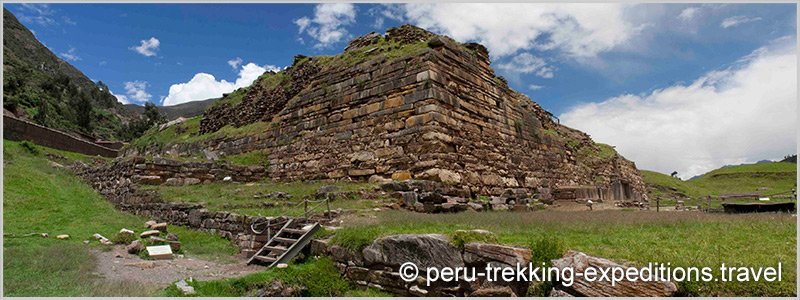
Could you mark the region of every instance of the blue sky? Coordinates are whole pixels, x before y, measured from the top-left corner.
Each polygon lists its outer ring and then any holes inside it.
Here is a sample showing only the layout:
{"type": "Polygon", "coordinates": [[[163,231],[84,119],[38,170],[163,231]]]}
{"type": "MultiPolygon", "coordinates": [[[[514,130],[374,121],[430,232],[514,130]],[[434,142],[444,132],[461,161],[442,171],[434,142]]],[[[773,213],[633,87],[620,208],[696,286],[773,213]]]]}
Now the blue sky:
{"type": "Polygon", "coordinates": [[[409,23],[450,36],[461,42],[477,41],[488,47],[495,71],[508,79],[511,87],[523,93],[562,119],[563,124],[585,131],[600,142],[610,143],[641,167],[668,173],[676,169],[684,179],[725,164],[780,158],[796,151],[796,4],[501,4],[434,4],[323,4],[5,4],[45,45],[93,79],[104,81],[121,101],[143,104],[144,100],[161,105],[212,98],[251,82],[264,71],[288,66],[296,54],[315,55],[340,53],[351,38],[374,31],[382,33],[389,27],[409,23]],[[759,85],[759,79],[771,74],[782,74],[781,79],[759,85]],[[770,113],[771,122],[741,122],[757,118],[770,113]],[[680,155],[685,158],[680,162],[665,157],[680,155]],[[737,101],[739,95],[758,95],[737,101]],[[765,142],[771,145],[767,151],[760,148],[765,142]]]}

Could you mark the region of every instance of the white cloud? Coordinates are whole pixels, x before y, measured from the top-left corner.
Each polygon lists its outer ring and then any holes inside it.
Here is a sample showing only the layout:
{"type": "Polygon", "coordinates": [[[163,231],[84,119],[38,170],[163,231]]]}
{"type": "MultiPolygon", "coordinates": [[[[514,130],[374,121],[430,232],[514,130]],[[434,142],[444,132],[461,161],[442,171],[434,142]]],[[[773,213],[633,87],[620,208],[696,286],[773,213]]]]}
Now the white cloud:
{"type": "Polygon", "coordinates": [[[680,20],[684,21],[691,21],[697,15],[700,10],[700,7],[689,7],[685,9],[676,17],[680,20]]]}
{"type": "Polygon", "coordinates": [[[69,18],[70,17],[64,16],[62,16],[62,20],[66,23],[70,25],[77,25],[77,23],[69,18]]]}
{"type": "Polygon", "coordinates": [[[236,59],[230,60],[229,59],[228,63],[233,69],[238,69],[238,67],[242,64],[243,60],[241,58],[237,57],[236,59]]]}
{"type": "Polygon", "coordinates": [[[223,93],[229,93],[239,88],[251,85],[253,81],[267,71],[280,71],[280,68],[270,65],[260,66],[252,62],[241,66],[238,78],[233,82],[222,80],[217,81],[213,75],[206,73],[197,73],[189,82],[170,85],[169,94],[163,101],[164,106],[175,105],[188,102],[208,99],[212,98],[221,97],[223,93]]]}
{"type": "Polygon", "coordinates": [[[521,73],[525,74],[529,73],[533,73],[537,76],[544,78],[552,78],[554,69],[553,67],[548,65],[542,58],[534,56],[529,53],[521,53],[513,58],[510,62],[498,65],[498,68],[506,70],[513,73],[521,73]]]}
{"type": "Polygon", "coordinates": [[[563,124],[588,132],[596,141],[616,145],[621,154],[636,162],[639,168],[668,173],[676,170],[685,179],[725,165],[781,158],[787,154],[796,153],[797,103],[797,59],[794,37],[785,37],[774,41],[744,57],[725,69],[711,71],[689,84],[678,84],[641,95],[625,94],[601,102],[577,105],[559,117],[563,124]]]}
{"type": "Polygon", "coordinates": [[[529,88],[531,90],[539,90],[544,88],[544,86],[538,85],[529,85],[528,89],[529,88]]]}
{"type": "Polygon", "coordinates": [[[128,48],[135,51],[143,55],[148,56],[155,56],[158,50],[160,45],[160,41],[154,37],[149,38],[151,39],[145,40],[141,40],[141,45],[137,46],[133,46],[128,48]]]}
{"type": "Polygon", "coordinates": [[[406,20],[416,25],[451,37],[459,41],[476,41],[487,47],[491,55],[499,57],[512,55],[521,50],[559,50],[569,56],[580,57],[593,57],[625,43],[637,33],[638,25],[629,24],[623,17],[623,12],[629,6],[625,4],[551,4],[547,3],[527,4],[484,4],[474,3],[466,4],[446,3],[424,4],[411,3],[402,6],[406,20]]]}
{"type": "Polygon", "coordinates": [[[105,65],[108,63],[105,61],[99,61],[98,65],[101,66],[105,65]]]}
{"type": "Polygon", "coordinates": [[[315,47],[322,48],[330,46],[348,37],[349,33],[344,27],[355,23],[356,10],[354,4],[344,3],[327,3],[323,4],[319,4],[315,6],[313,19],[308,17],[302,17],[293,21],[299,28],[299,34],[306,33],[317,41],[315,47]]]}
{"type": "Polygon", "coordinates": [[[727,28],[739,25],[745,23],[757,21],[762,20],[762,18],[758,17],[754,18],[750,18],[745,16],[735,16],[724,19],[721,23],[719,27],[726,28],[727,28]]]}
{"type": "Polygon", "coordinates": [[[25,22],[34,23],[44,26],[56,24],[56,21],[52,18],[56,11],[50,8],[49,4],[43,3],[22,3],[21,5],[23,12],[18,14],[19,19],[25,22]]]}
{"type": "Polygon", "coordinates": [[[124,86],[127,95],[125,100],[127,101],[129,100],[133,102],[147,102],[153,96],[149,94],[145,91],[148,82],[136,80],[131,82],[124,82],[124,86]]]}
{"type": "Polygon", "coordinates": [[[61,57],[71,61],[77,61],[82,59],[76,54],[76,50],[74,47],[70,47],[70,49],[65,53],[60,53],[61,57]]]}
{"type": "Polygon", "coordinates": [[[119,95],[115,94],[112,91],[112,95],[117,98],[118,102],[122,103],[123,104],[130,104],[132,103],[128,100],[127,96],[123,95],[119,95]]]}

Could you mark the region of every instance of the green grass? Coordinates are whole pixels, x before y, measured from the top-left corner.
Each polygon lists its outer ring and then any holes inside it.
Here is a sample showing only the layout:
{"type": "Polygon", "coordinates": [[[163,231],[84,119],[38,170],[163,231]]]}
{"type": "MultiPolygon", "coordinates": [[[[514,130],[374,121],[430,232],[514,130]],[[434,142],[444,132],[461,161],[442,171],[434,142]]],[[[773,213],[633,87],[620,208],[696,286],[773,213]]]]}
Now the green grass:
{"type": "MultiPolygon", "coordinates": [[[[687,196],[691,199],[681,199],[688,205],[706,204],[705,196],[712,195],[711,207],[721,207],[720,199],[715,197],[724,194],[758,192],[762,195],[782,194],[786,195],[791,194],[791,189],[796,189],[796,164],[783,162],[746,165],[722,168],[711,171],[699,178],[684,181],[668,175],[651,171],[641,170],[646,183],[672,189],[666,191],[653,187],[648,188],[649,197],[654,200],[660,197],[663,204],[674,204],[676,199],[669,195],[677,192],[687,196]]],[[[754,202],[753,198],[747,199],[731,199],[726,202],[754,202]]],[[[788,199],[774,198],[772,202],[791,201],[788,199]]]]}
{"type": "MultiPolygon", "coordinates": [[[[222,210],[256,216],[277,216],[289,214],[297,215],[303,211],[303,206],[293,210],[296,204],[301,203],[304,196],[313,196],[319,188],[329,185],[335,185],[342,188],[336,192],[369,189],[376,185],[369,183],[341,183],[305,182],[275,183],[266,180],[250,185],[237,185],[226,183],[213,183],[202,185],[180,186],[142,186],[143,189],[160,191],[162,199],[172,202],[182,202],[205,203],[208,210],[222,210]],[[279,200],[272,198],[253,198],[257,194],[266,194],[272,192],[282,192],[289,193],[292,197],[288,200],[279,200]],[[294,205],[280,205],[276,207],[266,208],[258,205],[267,202],[283,202],[288,201],[294,205]]],[[[379,203],[371,199],[344,199],[338,198],[331,202],[331,209],[360,209],[380,207],[379,203]]],[[[321,212],[325,205],[317,209],[317,213],[321,212]]]]}
{"type": "MultiPolygon", "coordinates": [[[[259,287],[268,286],[273,279],[279,279],[284,285],[296,290],[293,296],[312,297],[329,297],[360,296],[375,297],[392,295],[374,289],[360,290],[341,277],[330,259],[326,257],[312,258],[302,264],[291,264],[285,269],[272,268],[258,273],[251,274],[238,278],[207,281],[199,281],[189,282],[196,292],[196,296],[205,297],[235,297],[252,296],[259,287]]],[[[174,284],[164,290],[160,296],[184,297],[174,284]]]]}
{"type": "Polygon", "coordinates": [[[201,115],[190,119],[179,124],[174,125],[161,131],[155,126],[146,131],[141,137],[134,140],[127,147],[134,147],[141,150],[151,145],[155,145],[162,147],[169,144],[192,143],[206,140],[219,135],[224,135],[230,137],[241,137],[250,134],[255,134],[265,131],[270,127],[270,123],[261,121],[252,123],[238,128],[228,125],[215,132],[203,134],[199,134],[200,127],[201,115]]]}
{"type": "Polygon", "coordinates": [[[607,211],[581,212],[543,211],[527,213],[501,212],[467,212],[455,214],[422,214],[405,211],[386,211],[378,214],[378,220],[366,220],[338,230],[331,242],[357,250],[369,244],[367,241],[383,235],[410,233],[439,233],[451,235],[458,229],[484,229],[495,233],[499,243],[537,249],[546,256],[560,248],[580,250],[589,254],[614,260],[625,260],[645,265],[649,262],[669,263],[673,266],[707,266],[713,268],[717,277],[721,262],[729,266],[775,267],[780,262],[783,266],[783,282],[740,282],[679,283],[679,292],[684,295],[703,296],[796,296],[796,219],[786,214],[759,214],[737,215],[690,213],[672,213],[607,211]],[[544,236],[557,237],[558,247],[536,246],[544,236]]]}
{"type": "MultiPolygon", "coordinates": [[[[45,231],[51,238],[32,237],[20,238],[3,237],[3,283],[5,296],[145,296],[154,292],[153,287],[142,286],[127,282],[111,282],[103,280],[92,274],[94,261],[89,249],[104,249],[92,236],[95,232],[111,238],[122,228],[128,228],[139,233],[143,231],[145,218],[117,211],[112,205],[96,193],[79,178],[63,168],[50,167],[45,153],[53,150],[40,147],[40,154],[33,154],[23,149],[20,143],[4,140],[4,183],[3,215],[4,233],[24,234],[45,231]],[[69,240],[59,240],[54,237],[61,234],[71,235],[69,240]],[[93,241],[88,245],[83,245],[82,240],[93,241]]],[[[215,235],[194,231],[178,226],[169,226],[169,231],[179,235],[186,256],[208,259],[228,258],[237,252],[231,242],[215,235]]],[[[68,156],[81,156],[73,153],[68,156]]]]}
{"type": "Polygon", "coordinates": [[[257,150],[234,155],[223,156],[221,159],[230,161],[234,164],[243,165],[259,165],[269,167],[269,160],[267,156],[269,154],[264,150],[257,150]]]}

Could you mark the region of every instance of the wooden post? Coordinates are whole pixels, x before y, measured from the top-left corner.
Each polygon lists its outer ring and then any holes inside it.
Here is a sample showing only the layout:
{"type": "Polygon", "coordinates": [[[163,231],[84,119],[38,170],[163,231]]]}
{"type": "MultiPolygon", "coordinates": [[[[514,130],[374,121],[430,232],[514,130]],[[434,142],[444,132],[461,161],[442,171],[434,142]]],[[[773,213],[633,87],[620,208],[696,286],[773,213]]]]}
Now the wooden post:
{"type": "Polygon", "coordinates": [[[308,200],[306,199],[304,199],[304,208],[306,223],[308,220],[308,200]]]}
{"type": "Polygon", "coordinates": [[[332,217],[330,209],[329,197],[328,196],[326,192],[326,206],[328,214],[329,220],[332,221],[332,217]]]}
{"type": "Polygon", "coordinates": [[[657,206],[657,212],[661,211],[660,210],[660,198],[659,196],[656,200],[657,206]]]}

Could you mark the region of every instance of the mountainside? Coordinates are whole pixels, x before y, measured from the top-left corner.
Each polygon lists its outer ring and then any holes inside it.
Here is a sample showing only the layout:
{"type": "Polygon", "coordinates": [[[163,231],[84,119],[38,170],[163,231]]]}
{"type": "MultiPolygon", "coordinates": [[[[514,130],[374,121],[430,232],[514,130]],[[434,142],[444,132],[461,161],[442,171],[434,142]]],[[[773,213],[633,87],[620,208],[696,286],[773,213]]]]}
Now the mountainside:
{"type": "Polygon", "coordinates": [[[38,124],[67,131],[77,131],[105,139],[117,139],[124,122],[137,116],[127,111],[116,99],[102,82],[95,83],[73,66],[55,55],[35,38],[31,31],[21,24],[12,13],[4,9],[3,51],[4,88],[3,92],[4,108],[21,118],[31,119],[38,124]]]}
{"type": "Polygon", "coordinates": [[[738,193],[749,193],[758,192],[762,195],[767,195],[787,192],[796,187],[797,171],[797,163],[783,162],[771,162],[767,163],[748,164],[733,166],[728,166],[713,170],[693,179],[683,181],[678,178],[652,171],[642,171],[650,195],[668,198],[683,198],[687,197],[698,198],[710,195],[716,195],[738,193]]]}
{"type": "Polygon", "coordinates": [[[576,186],[605,188],[605,196],[613,193],[618,200],[640,200],[645,190],[641,175],[633,163],[623,158],[610,146],[596,143],[586,134],[559,124],[552,115],[524,95],[509,88],[504,78],[494,75],[486,48],[476,43],[463,44],[410,25],[387,29],[385,35],[373,33],[352,40],[341,55],[316,57],[296,56],[292,66],[279,72],[267,72],[248,87],[239,89],[212,103],[203,116],[161,131],[151,130],[124,150],[126,155],[162,155],[192,157],[201,152],[213,152],[220,156],[260,155],[269,167],[269,177],[278,181],[327,179],[410,178],[443,181],[480,194],[501,194],[507,188],[525,188],[532,189],[576,186]]]}
{"type": "MultiPolygon", "coordinates": [[[[158,106],[158,111],[169,120],[175,119],[179,117],[190,118],[202,115],[207,107],[218,99],[207,99],[209,100],[193,101],[171,106],[158,106]]],[[[132,112],[138,114],[143,114],[145,111],[145,106],[134,104],[126,104],[125,107],[132,112]]]]}

